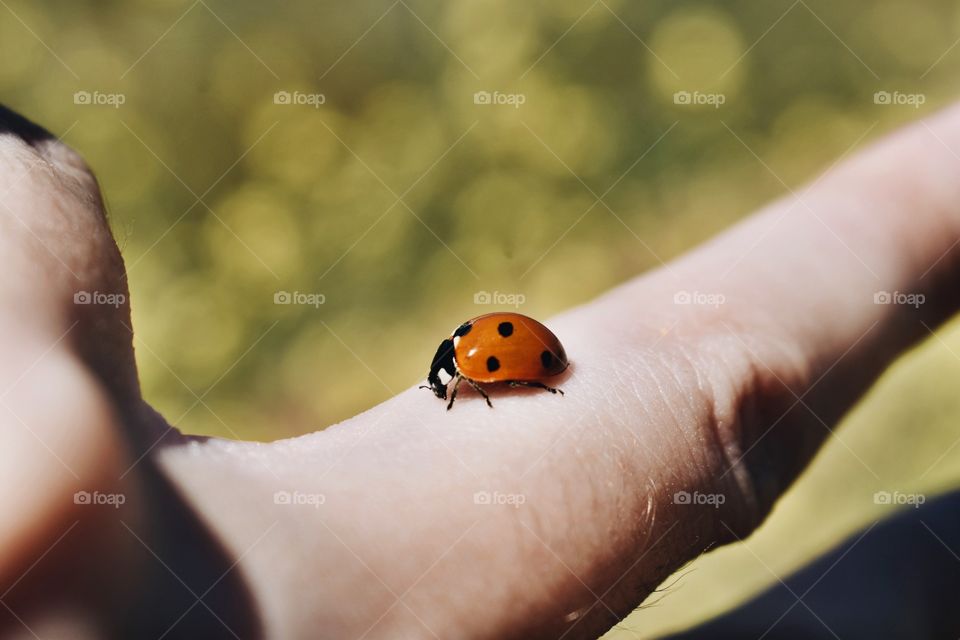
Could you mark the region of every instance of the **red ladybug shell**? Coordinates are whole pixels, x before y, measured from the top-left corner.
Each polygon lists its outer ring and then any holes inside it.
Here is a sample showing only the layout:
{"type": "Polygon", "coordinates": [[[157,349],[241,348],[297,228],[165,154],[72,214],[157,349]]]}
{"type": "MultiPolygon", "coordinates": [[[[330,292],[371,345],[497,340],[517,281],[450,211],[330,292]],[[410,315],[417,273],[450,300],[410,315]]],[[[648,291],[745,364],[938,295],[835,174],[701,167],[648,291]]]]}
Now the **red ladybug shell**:
{"type": "Polygon", "coordinates": [[[510,381],[536,381],[556,375],[564,371],[568,365],[566,353],[558,338],[543,324],[519,313],[499,312],[479,316],[462,324],[453,334],[454,358],[457,369],[461,375],[476,382],[487,383],[510,381]]]}

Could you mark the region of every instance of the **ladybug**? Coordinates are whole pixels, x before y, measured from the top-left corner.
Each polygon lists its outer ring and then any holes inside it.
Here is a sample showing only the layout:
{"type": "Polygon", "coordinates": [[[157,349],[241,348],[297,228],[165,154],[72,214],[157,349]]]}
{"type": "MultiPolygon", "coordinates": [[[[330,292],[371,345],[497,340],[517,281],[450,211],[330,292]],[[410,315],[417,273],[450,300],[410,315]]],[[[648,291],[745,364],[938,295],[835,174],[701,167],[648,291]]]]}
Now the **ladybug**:
{"type": "Polygon", "coordinates": [[[438,398],[446,400],[448,385],[441,382],[438,373],[442,370],[452,377],[453,387],[447,408],[452,408],[460,383],[464,380],[480,393],[492,409],[489,397],[480,384],[504,383],[512,387],[533,387],[564,395],[561,390],[547,386],[541,380],[561,374],[569,365],[565,351],[558,338],[545,326],[536,320],[518,313],[499,312],[479,316],[463,323],[453,331],[452,335],[441,343],[432,361],[427,379],[429,386],[419,387],[431,389],[438,398]]]}

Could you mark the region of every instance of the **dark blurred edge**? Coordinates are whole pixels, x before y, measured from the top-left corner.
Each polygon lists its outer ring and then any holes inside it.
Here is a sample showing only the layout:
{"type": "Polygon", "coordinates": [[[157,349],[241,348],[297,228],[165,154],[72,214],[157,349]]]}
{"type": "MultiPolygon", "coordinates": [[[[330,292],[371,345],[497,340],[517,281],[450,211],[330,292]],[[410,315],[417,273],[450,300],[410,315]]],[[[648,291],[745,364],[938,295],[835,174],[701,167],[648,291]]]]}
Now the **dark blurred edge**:
{"type": "Polygon", "coordinates": [[[32,146],[39,142],[51,139],[54,137],[49,131],[27,119],[0,103],[0,134],[9,132],[14,134],[19,137],[32,146]]]}
{"type": "Polygon", "coordinates": [[[956,640],[960,633],[960,490],[940,497],[917,508],[908,508],[870,528],[858,532],[833,550],[740,607],[693,629],[666,637],[671,640],[732,639],[774,640],[799,638],[810,639],[884,638],[889,639],[948,638],[956,640]]]}

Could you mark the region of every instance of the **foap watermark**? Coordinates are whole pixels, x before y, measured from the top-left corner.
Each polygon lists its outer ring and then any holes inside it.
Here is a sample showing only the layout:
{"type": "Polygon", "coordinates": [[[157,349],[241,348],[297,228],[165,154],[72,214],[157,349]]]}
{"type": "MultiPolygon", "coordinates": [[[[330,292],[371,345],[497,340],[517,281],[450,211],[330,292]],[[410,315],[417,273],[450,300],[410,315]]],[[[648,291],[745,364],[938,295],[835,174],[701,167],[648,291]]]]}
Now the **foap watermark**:
{"type": "Polygon", "coordinates": [[[126,303],[126,295],[122,293],[108,293],[97,291],[90,292],[88,291],[79,291],[74,294],[74,304],[81,305],[102,305],[111,306],[118,308],[126,303]]]}
{"type": "Polygon", "coordinates": [[[88,91],[82,90],[73,93],[73,101],[75,105],[92,106],[109,106],[114,108],[118,108],[126,103],[126,96],[122,93],[109,93],[97,91],[88,91]]]}
{"type": "Polygon", "coordinates": [[[673,101],[675,105],[690,106],[712,106],[717,109],[726,102],[726,96],[722,93],[706,93],[698,91],[678,91],[673,94],[673,101]]]}
{"type": "Polygon", "coordinates": [[[673,504],[680,505],[709,505],[718,508],[725,503],[726,498],[724,494],[720,493],[702,493],[698,491],[691,492],[683,491],[674,492],[673,499],[673,504]]]}
{"type": "Polygon", "coordinates": [[[878,105],[893,106],[910,106],[914,108],[918,108],[926,102],[926,95],[922,93],[906,93],[898,91],[878,91],[874,93],[873,100],[874,104],[878,105]]]}
{"type": "Polygon", "coordinates": [[[511,506],[517,508],[526,503],[526,495],[519,493],[507,493],[496,491],[481,491],[473,493],[473,501],[475,505],[511,506]]]}
{"type": "Polygon", "coordinates": [[[873,503],[879,505],[910,505],[917,509],[926,502],[926,498],[925,494],[919,493],[905,493],[898,491],[878,491],[873,494],[873,503]]]}
{"type": "Polygon", "coordinates": [[[713,293],[681,290],[675,293],[673,298],[674,304],[681,305],[697,305],[718,307],[722,305],[726,302],[726,297],[721,293],[713,293]]]}
{"type": "Polygon", "coordinates": [[[122,493],[104,493],[97,491],[90,492],[81,490],[74,493],[73,500],[75,505],[111,506],[118,509],[126,502],[126,496],[122,493]]]}
{"type": "Polygon", "coordinates": [[[512,306],[518,308],[525,303],[525,295],[520,293],[508,293],[496,291],[491,292],[482,290],[475,293],[473,297],[474,304],[483,305],[512,306]]]}
{"type": "Polygon", "coordinates": [[[275,505],[296,506],[307,506],[317,509],[326,502],[326,495],[319,493],[309,493],[297,491],[286,491],[282,490],[274,493],[273,497],[273,501],[275,505]]]}
{"type": "Polygon", "coordinates": [[[475,105],[501,105],[512,106],[517,109],[526,102],[526,98],[525,94],[519,93],[504,93],[497,91],[492,92],[484,91],[478,91],[473,94],[473,101],[475,105]]]}
{"type": "Polygon", "coordinates": [[[274,104],[281,105],[310,106],[318,110],[326,101],[325,94],[319,93],[308,93],[297,91],[291,92],[282,90],[275,92],[273,99],[274,104]]]}
{"type": "Polygon", "coordinates": [[[884,291],[879,291],[874,294],[874,303],[880,305],[902,305],[911,306],[918,308],[925,303],[925,295],[921,293],[908,293],[896,291],[892,292],[884,291]]]}
{"type": "Polygon", "coordinates": [[[295,291],[291,292],[285,291],[278,291],[274,293],[274,304],[279,305],[299,305],[312,306],[316,308],[325,303],[325,295],[321,293],[314,293],[295,291]]]}

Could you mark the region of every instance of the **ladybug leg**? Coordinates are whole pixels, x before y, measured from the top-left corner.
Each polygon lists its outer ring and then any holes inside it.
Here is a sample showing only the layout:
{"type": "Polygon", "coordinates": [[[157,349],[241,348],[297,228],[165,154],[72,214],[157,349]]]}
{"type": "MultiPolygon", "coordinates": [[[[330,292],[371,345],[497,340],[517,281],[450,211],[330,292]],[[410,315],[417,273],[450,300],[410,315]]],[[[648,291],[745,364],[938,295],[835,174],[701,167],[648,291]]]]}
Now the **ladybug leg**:
{"type": "Polygon", "coordinates": [[[555,394],[565,395],[562,389],[550,387],[540,382],[534,381],[511,381],[507,383],[512,387],[521,387],[538,388],[543,389],[555,394]]]}
{"type": "Polygon", "coordinates": [[[467,382],[484,398],[488,406],[488,407],[492,408],[492,404],[488,395],[479,384],[467,378],[467,382]]]}
{"type": "Polygon", "coordinates": [[[459,385],[463,378],[457,374],[454,384],[449,402],[447,406],[447,410],[450,410],[456,398],[459,385]]]}

